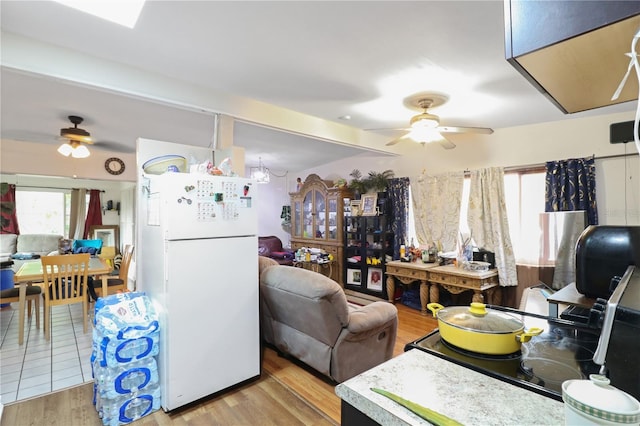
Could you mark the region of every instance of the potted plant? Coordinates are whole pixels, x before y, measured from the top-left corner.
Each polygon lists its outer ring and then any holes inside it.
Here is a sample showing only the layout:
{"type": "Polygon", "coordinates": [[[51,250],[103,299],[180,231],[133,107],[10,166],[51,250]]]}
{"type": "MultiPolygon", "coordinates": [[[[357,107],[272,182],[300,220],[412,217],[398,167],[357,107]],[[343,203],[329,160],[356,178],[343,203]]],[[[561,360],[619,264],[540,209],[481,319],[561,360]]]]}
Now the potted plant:
{"type": "Polygon", "coordinates": [[[365,180],[365,186],[367,190],[371,190],[377,192],[385,192],[387,188],[389,179],[394,178],[394,172],[391,170],[387,170],[380,172],[370,171],[367,178],[365,180]]]}
{"type": "Polygon", "coordinates": [[[349,175],[353,179],[348,183],[348,188],[353,191],[355,199],[359,199],[361,194],[366,192],[367,188],[366,187],[365,182],[362,178],[362,173],[358,169],[354,169],[349,175]]]}

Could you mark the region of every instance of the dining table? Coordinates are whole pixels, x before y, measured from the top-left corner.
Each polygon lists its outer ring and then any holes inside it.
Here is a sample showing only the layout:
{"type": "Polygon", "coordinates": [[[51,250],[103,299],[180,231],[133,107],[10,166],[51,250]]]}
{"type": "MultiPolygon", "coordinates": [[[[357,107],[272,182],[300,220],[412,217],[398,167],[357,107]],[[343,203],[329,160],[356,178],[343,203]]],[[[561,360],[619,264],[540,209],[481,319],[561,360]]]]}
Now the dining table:
{"type": "MultiPolygon", "coordinates": [[[[39,259],[25,261],[14,275],[14,284],[19,286],[19,329],[18,344],[22,346],[24,339],[25,304],[26,300],[26,288],[30,285],[38,285],[44,283],[44,275],[41,261],[39,259]]],[[[106,260],[99,257],[92,256],[89,261],[88,275],[98,279],[103,276],[111,274],[112,268],[106,260]]],[[[108,288],[107,279],[102,279],[102,294],[106,296],[108,288]]]]}

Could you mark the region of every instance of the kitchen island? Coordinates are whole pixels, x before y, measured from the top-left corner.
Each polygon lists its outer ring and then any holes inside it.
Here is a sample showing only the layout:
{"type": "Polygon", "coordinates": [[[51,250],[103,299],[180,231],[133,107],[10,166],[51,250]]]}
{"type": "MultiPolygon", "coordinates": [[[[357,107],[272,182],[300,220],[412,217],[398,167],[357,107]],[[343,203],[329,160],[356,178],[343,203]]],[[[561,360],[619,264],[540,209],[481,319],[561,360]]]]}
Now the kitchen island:
{"type": "Polygon", "coordinates": [[[370,390],[374,387],[383,389],[449,417],[465,425],[564,425],[564,407],[563,403],[466,368],[419,350],[411,350],[336,386],[335,392],[342,400],[341,422],[342,426],[371,424],[394,425],[421,425],[429,423],[391,400],[370,390]]]}

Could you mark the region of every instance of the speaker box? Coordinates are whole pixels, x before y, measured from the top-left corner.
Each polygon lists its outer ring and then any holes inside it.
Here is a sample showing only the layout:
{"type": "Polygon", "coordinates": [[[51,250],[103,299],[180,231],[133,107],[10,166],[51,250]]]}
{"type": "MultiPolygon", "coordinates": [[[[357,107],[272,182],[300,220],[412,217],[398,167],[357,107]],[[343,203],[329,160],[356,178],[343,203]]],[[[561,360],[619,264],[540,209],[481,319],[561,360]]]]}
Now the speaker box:
{"type": "MultiPolygon", "coordinates": [[[[626,121],[628,122],[612,123],[610,126],[610,144],[622,143],[626,143],[634,140],[633,133],[634,121],[626,121]]],[[[640,128],[639,130],[639,137],[640,135],[640,128]]]]}

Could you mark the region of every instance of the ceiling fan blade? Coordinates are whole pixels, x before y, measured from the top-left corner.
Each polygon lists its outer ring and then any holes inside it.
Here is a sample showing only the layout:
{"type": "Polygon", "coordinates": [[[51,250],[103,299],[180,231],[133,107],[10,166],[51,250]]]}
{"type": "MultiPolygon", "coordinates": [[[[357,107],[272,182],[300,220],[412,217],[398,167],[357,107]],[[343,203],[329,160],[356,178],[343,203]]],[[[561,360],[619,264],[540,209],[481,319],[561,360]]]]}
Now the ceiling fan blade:
{"type": "Polygon", "coordinates": [[[376,128],[372,129],[362,129],[366,131],[378,132],[382,132],[399,131],[409,131],[412,129],[410,128],[376,128]]]}
{"type": "Polygon", "coordinates": [[[447,139],[443,136],[442,139],[438,140],[437,143],[438,143],[445,149],[452,149],[456,147],[456,145],[452,142],[447,139]]]}
{"type": "Polygon", "coordinates": [[[135,147],[131,146],[124,145],[116,142],[104,141],[96,141],[95,145],[92,146],[97,149],[102,151],[106,151],[124,153],[135,153],[135,147]]]}
{"type": "Polygon", "coordinates": [[[408,133],[400,137],[396,138],[384,145],[388,146],[392,146],[404,140],[409,139],[409,135],[408,133]]]}
{"type": "Polygon", "coordinates": [[[444,126],[440,126],[436,128],[439,132],[448,133],[469,133],[488,134],[492,134],[494,130],[490,128],[472,127],[464,127],[444,126]]]}

